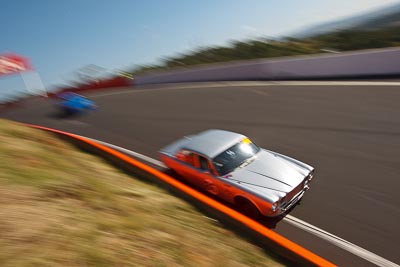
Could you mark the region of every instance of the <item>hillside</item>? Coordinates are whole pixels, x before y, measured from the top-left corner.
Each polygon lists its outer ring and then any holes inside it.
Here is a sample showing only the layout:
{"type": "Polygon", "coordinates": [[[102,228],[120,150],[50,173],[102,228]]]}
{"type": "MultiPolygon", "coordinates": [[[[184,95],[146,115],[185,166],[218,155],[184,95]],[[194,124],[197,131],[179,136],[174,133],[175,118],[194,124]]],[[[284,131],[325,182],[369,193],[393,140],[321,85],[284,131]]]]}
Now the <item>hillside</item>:
{"type": "Polygon", "coordinates": [[[221,62],[280,57],[323,53],[327,51],[333,51],[337,52],[357,50],[400,46],[400,25],[386,27],[375,29],[369,29],[365,30],[356,28],[323,34],[308,38],[299,39],[293,38],[288,38],[284,40],[273,40],[265,39],[242,41],[234,42],[227,46],[201,48],[186,54],[182,54],[173,57],[165,58],[161,64],[141,66],[131,71],[133,75],[137,75],[145,73],[149,71],[176,68],[183,68],[195,65],[221,62]]]}
{"type": "Polygon", "coordinates": [[[400,26],[400,2],[379,9],[342,19],[313,25],[298,32],[293,33],[292,37],[299,38],[309,38],[315,36],[329,33],[337,31],[348,30],[366,30],[377,29],[394,26],[400,26]]]}
{"type": "Polygon", "coordinates": [[[275,258],[268,255],[260,248],[240,238],[217,222],[209,219],[189,204],[162,189],[127,175],[97,157],[77,150],[73,146],[58,139],[53,135],[3,120],[0,121],[0,267],[34,266],[180,266],[283,266],[275,258]]]}

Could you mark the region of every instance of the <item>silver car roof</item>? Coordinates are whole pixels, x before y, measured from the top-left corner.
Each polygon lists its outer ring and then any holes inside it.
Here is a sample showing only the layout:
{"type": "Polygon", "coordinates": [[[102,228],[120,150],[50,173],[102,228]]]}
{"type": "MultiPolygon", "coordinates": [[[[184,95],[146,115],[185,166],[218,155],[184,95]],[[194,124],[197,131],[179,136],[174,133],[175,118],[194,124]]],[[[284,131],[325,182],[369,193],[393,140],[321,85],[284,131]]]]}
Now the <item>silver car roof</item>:
{"type": "Polygon", "coordinates": [[[244,135],[228,131],[222,130],[211,129],[200,133],[196,135],[190,136],[191,141],[186,144],[184,148],[196,152],[200,153],[210,158],[213,158],[224,151],[232,146],[237,143],[244,138],[246,138],[244,135]]]}

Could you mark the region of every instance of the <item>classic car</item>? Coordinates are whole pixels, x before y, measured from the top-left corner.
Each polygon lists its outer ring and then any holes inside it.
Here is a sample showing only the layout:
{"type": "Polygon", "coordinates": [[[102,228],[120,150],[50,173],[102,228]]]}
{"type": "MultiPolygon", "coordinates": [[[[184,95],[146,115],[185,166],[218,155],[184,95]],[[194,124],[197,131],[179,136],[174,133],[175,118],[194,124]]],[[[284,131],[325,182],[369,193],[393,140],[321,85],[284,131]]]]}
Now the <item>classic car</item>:
{"type": "Polygon", "coordinates": [[[160,156],[165,165],[179,175],[189,183],[238,207],[240,211],[253,218],[257,218],[261,215],[269,217],[276,217],[286,212],[300,200],[308,189],[314,174],[314,168],[293,158],[271,151],[259,147],[244,135],[228,131],[211,129],[192,136],[185,137],[167,146],[160,150],[160,156]]]}

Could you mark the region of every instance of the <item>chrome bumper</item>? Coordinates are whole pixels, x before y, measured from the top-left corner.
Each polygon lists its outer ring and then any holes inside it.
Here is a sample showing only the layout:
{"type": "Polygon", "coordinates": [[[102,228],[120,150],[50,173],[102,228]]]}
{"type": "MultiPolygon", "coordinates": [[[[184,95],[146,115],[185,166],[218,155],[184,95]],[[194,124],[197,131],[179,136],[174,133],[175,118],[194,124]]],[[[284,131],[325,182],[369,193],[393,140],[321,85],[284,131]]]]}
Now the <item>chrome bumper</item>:
{"type": "Polygon", "coordinates": [[[310,189],[309,184],[310,183],[312,178],[312,174],[308,175],[301,184],[302,189],[293,197],[287,202],[283,205],[279,207],[279,209],[281,212],[281,213],[285,212],[291,208],[294,205],[303,197],[304,193],[310,189]]]}
{"type": "Polygon", "coordinates": [[[287,211],[288,210],[294,205],[302,198],[304,194],[309,188],[309,187],[307,184],[302,191],[301,191],[293,198],[283,206],[278,209],[280,209],[282,213],[287,211]]]}

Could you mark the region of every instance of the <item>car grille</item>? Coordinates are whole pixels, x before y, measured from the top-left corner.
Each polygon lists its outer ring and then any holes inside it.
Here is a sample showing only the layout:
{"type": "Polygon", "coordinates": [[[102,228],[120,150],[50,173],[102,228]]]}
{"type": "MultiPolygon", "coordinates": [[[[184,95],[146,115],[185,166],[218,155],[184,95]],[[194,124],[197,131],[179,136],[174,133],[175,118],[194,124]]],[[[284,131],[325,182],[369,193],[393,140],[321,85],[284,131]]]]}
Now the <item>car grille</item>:
{"type": "Polygon", "coordinates": [[[287,193],[287,195],[285,197],[281,207],[285,209],[288,205],[290,205],[292,201],[299,193],[303,191],[306,181],[306,179],[304,179],[298,186],[291,191],[287,193]]]}
{"type": "Polygon", "coordinates": [[[304,181],[301,183],[294,189],[290,192],[288,194],[287,198],[289,201],[293,199],[301,190],[302,192],[302,190],[304,186],[304,181]]]}

